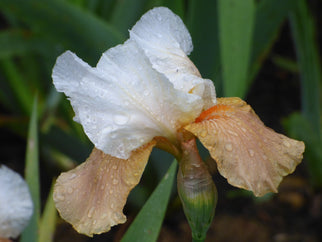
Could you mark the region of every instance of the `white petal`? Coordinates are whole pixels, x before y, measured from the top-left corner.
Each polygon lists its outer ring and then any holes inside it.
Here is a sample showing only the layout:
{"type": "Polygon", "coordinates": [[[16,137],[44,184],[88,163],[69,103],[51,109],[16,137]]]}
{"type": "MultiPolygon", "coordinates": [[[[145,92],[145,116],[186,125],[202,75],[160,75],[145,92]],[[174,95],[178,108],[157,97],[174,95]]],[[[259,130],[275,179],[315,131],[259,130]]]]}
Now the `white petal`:
{"type": "Polygon", "coordinates": [[[201,113],[203,102],[199,96],[181,92],[175,89],[166,77],[154,70],[146,57],[133,41],[129,41],[110,49],[103,54],[96,68],[92,68],[71,52],[67,52],[58,58],[53,71],[53,80],[58,91],[63,91],[69,97],[76,114],[75,119],[83,125],[85,132],[96,147],[106,153],[119,158],[126,159],[130,156],[131,151],[148,142],[156,136],[164,136],[170,139],[175,139],[175,131],[183,125],[193,121],[201,113]]]}
{"type": "Polygon", "coordinates": [[[163,7],[159,7],[151,10],[142,16],[141,18],[130,31],[130,38],[137,42],[137,43],[144,51],[155,69],[161,73],[165,74],[174,85],[176,89],[186,92],[189,92],[202,97],[205,101],[205,109],[206,109],[214,105],[216,101],[215,89],[213,83],[209,80],[202,79],[198,70],[188,57],[193,48],[191,37],[187,29],[181,19],[167,8],[163,7]]]}
{"type": "Polygon", "coordinates": [[[0,168],[0,238],[15,238],[19,236],[19,235],[27,225],[31,216],[33,212],[33,205],[27,184],[20,175],[3,165],[0,168]]]}

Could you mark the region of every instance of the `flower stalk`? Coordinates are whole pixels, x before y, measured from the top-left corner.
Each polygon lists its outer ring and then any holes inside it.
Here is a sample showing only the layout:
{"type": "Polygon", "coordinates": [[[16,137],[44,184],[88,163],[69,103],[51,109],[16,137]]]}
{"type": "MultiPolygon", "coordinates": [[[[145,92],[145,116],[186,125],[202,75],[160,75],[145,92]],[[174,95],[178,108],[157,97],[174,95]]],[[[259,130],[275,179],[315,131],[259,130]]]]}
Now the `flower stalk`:
{"type": "Polygon", "coordinates": [[[182,203],[184,211],[192,231],[192,235],[193,241],[204,241],[207,232],[212,222],[215,213],[215,209],[217,202],[217,191],[214,183],[206,165],[202,160],[198,152],[195,139],[194,138],[187,141],[182,142],[183,156],[179,163],[179,168],[177,178],[178,193],[182,203]]]}

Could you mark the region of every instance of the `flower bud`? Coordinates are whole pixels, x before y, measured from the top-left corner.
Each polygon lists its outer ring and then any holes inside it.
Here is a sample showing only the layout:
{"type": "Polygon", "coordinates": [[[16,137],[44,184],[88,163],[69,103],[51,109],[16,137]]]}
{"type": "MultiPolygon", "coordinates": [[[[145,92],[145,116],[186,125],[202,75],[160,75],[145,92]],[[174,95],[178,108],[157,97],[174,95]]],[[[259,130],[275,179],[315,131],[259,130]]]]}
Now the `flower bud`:
{"type": "Polygon", "coordinates": [[[192,231],[192,236],[195,241],[203,241],[214,216],[217,199],[217,191],[207,167],[199,155],[195,139],[192,139],[187,141],[182,142],[181,147],[182,145],[183,154],[179,164],[179,168],[177,178],[178,193],[182,203],[184,211],[192,231]]]}

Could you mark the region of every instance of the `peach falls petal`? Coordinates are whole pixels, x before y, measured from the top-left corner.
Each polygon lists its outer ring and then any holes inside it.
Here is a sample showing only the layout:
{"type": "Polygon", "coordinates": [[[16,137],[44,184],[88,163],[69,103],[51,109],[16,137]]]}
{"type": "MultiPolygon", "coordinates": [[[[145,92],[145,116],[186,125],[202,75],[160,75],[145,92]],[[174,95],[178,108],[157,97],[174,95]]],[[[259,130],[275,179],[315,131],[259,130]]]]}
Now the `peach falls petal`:
{"type": "Polygon", "coordinates": [[[252,109],[247,103],[238,98],[218,98],[215,106],[210,109],[205,111],[197,118],[195,123],[190,124],[184,128],[191,132],[198,137],[201,142],[209,151],[212,157],[217,163],[218,169],[221,175],[225,177],[231,185],[252,191],[257,196],[261,196],[269,192],[277,192],[277,188],[283,177],[293,172],[302,159],[305,146],[303,142],[292,139],[280,134],[265,126],[252,109]]]}
{"type": "Polygon", "coordinates": [[[119,159],[106,154],[99,150],[94,148],[90,156],[85,162],[74,169],[60,175],[55,185],[54,196],[54,200],[57,208],[62,218],[71,223],[78,232],[91,236],[94,234],[98,234],[109,231],[112,226],[125,222],[126,218],[123,213],[123,209],[129,193],[139,182],[155,142],[152,141],[146,145],[134,151],[129,159],[119,159]]]}

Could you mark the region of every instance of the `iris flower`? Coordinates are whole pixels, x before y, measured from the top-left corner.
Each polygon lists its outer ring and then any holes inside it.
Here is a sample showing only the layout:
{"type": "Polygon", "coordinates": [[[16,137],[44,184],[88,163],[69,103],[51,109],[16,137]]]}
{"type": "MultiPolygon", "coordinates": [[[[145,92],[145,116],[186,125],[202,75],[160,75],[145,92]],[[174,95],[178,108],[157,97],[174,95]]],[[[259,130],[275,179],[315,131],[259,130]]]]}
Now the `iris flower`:
{"type": "Polygon", "coordinates": [[[27,183],[24,180],[19,174],[10,169],[3,165],[0,165],[0,241],[10,241],[9,238],[17,238],[28,224],[31,217],[33,213],[33,204],[27,183]]]}
{"type": "Polygon", "coordinates": [[[209,151],[211,156],[217,163],[219,172],[234,186],[252,191],[257,197],[269,192],[276,192],[282,177],[294,171],[297,164],[301,161],[304,148],[303,142],[293,140],[266,127],[248,104],[238,98],[216,98],[215,88],[212,81],[202,78],[198,70],[187,56],[193,49],[191,37],[182,20],[168,9],[163,7],[159,7],[146,12],[129,32],[131,37],[124,43],[104,52],[96,67],[91,67],[70,51],[65,52],[58,58],[53,70],[52,79],[57,90],[67,95],[75,112],[74,120],[80,123],[89,139],[94,143],[95,147],[87,160],[76,168],[60,175],[55,185],[54,200],[61,217],[73,225],[77,231],[90,236],[108,231],[111,227],[126,221],[123,209],[129,193],[139,182],[153,147],[161,148],[171,153],[179,160],[182,155],[182,137],[191,136],[198,138],[209,151]]]}

